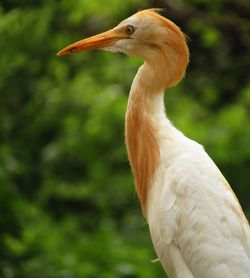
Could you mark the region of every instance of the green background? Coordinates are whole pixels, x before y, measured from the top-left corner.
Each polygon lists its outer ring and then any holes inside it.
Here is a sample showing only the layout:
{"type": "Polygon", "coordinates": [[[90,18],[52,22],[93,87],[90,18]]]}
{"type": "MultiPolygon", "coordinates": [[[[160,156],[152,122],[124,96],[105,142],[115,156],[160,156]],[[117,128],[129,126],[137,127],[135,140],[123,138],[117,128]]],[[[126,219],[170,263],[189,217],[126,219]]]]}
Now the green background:
{"type": "Polygon", "coordinates": [[[118,54],[94,51],[57,58],[56,52],[70,43],[113,27],[122,20],[140,9],[151,7],[167,8],[163,14],[177,23],[188,36],[191,59],[186,78],[177,86],[166,93],[166,107],[169,117],[181,131],[204,146],[230,183],[239,199],[246,214],[250,216],[250,127],[249,122],[250,100],[250,0],[209,1],[205,0],[176,1],[110,0],[41,1],[21,0],[1,0],[0,7],[0,185],[0,278],[31,277],[140,277],[166,277],[160,265],[149,261],[156,258],[151,242],[146,222],[143,218],[136,195],[124,145],[124,117],[130,85],[141,60],[118,54]]]}

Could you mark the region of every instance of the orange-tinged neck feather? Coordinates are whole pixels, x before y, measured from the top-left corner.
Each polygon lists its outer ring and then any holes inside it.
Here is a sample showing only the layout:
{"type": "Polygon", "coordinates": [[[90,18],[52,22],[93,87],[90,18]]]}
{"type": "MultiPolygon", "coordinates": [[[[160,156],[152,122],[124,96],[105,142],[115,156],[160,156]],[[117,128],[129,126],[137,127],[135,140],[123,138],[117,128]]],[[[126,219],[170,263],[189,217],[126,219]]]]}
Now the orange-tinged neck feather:
{"type": "Polygon", "coordinates": [[[141,203],[144,216],[146,216],[148,192],[155,172],[159,164],[160,154],[159,146],[157,137],[158,131],[152,119],[153,117],[153,111],[150,111],[150,103],[146,96],[141,91],[134,91],[131,97],[126,117],[126,143],[130,162],[135,180],[136,190],[141,203]]]}

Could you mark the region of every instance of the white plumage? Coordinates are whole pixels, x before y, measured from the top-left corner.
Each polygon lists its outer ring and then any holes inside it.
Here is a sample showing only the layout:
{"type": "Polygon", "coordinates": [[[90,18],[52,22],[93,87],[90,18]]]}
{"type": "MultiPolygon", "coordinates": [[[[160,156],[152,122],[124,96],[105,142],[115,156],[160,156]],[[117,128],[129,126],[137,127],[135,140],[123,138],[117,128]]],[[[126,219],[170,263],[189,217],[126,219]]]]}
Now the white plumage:
{"type": "Polygon", "coordinates": [[[250,277],[250,247],[249,226],[235,195],[219,170],[204,150],[202,146],[189,139],[173,127],[167,119],[163,118],[161,122],[163,131],[160,138],[162,149],[167,151],[161,153],[161,160],[149,194],[148,215],[148,221],[154,246],[161,262],[171,277],[200,277],[204,278],[221,277],[250,277]]]}

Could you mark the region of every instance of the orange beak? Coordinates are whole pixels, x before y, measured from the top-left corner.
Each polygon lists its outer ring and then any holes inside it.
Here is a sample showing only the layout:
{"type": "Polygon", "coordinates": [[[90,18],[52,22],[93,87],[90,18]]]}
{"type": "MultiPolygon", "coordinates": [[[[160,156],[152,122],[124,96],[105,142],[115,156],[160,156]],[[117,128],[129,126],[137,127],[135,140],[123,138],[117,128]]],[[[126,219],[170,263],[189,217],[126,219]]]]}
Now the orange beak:
{"type": "Polygon", "coordinates": [[[66,47],[57,53],[58,56],[66,55],[69,54],[83,51],[93,49],[99,49],[111,46],[120,39],[122,38],[126,38],[126,35],[120,31],[116,29],[112,29],[107,31],[91,37],[81,40],[70,45],[66,47]]]}

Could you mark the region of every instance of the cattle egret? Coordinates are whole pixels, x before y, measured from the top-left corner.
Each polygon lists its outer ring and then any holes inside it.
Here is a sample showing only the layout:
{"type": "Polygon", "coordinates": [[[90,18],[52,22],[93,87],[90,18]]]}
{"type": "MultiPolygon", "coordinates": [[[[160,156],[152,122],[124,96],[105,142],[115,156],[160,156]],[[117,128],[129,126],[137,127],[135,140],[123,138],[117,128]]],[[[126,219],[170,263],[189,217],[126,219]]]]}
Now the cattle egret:
{"type": "Polygon", "coordinates": [[[245,278],[250,277],[250,232],[249,225],[238,201],[231,188],[217,167],[200,144],[188,138],[175,128],[166,116],[164,106],[164,90],[177,84],[184,76],[189,59],[189,52],[184,35],[178,27],[171,21],[161,16],[157,10],[150,9],[140,11],[123,21],[114,28],[108,31],[74,43],[60,51],[57,55],[63,55],[93,49],[102,49],[114,52],[122,52],[128,55],[143,57],[144,63],[139,69],[135,77],[130,91],[126,115],[125,132],[128,155],[134,177],[136,189],[141,205],[143,213],[149,225],[150,232],[155,250],[160,261],[170,277],[187,278],[192,277],[215,278],[245,278]]]}

